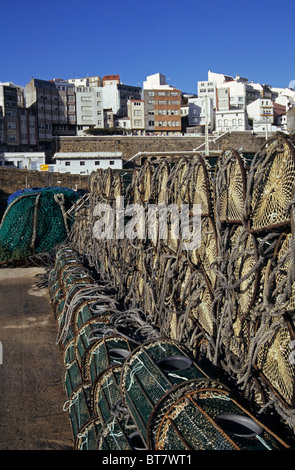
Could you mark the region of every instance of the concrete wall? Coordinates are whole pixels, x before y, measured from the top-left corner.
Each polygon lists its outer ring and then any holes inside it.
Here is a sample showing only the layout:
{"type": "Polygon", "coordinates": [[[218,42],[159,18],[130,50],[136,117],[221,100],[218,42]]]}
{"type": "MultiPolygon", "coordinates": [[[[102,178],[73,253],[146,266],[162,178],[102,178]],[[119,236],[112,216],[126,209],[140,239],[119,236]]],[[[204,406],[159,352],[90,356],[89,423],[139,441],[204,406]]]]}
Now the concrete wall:
{"type": "MultiPolygon", "coordinates": [[[[139,136],[97,136],[93,137],[56,137],[53,142],[52,152],[112,152],[117,151],[122,152],[125,159],[129,159],[139,152],[176,151],[191,151],[195,148],[199,147],[204,141],[204,137],[189,137],[183,136],[179,137],[169,136],[165,137],[139,136]]],[[[219,139],[215,144],[210,143],[209,150],[224,150],[225,148],[232,147],[238,150],[242,147],[243,152],[256,152],[260,150],[265,141],[265,138],[256,136],[251,133],[245,133],[233,132],[219,139]]]]}
{"type": "Polygon", "coordinates": [[[44,171],[24,170],[9,168],[0,168],[0,189],[3,193],[11,194],[16,191],[28,187],[37,187],[56,186],[67,187],[71,189],[88,189],[88,176],[80,175],[74,175],[67,173],[63,174],[44,171]]]}

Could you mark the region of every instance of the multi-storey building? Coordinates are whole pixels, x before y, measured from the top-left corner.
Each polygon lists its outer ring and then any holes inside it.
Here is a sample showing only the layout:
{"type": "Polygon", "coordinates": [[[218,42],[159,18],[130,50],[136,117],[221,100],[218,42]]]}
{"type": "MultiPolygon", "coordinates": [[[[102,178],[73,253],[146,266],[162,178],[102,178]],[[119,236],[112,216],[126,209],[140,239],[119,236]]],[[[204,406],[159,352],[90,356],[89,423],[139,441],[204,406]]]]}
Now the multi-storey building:
{"type": "Polygon", "coordinates": [[[26,107],[36,111],[38,127],[38,137],[39,145],[43,148],[47,148],[50,144],[52,140],[52,129],[53,123],[58,123],[59,108],[58,107],[59,97],[57,89],[53,82],[32,78],[30,82],[25,87],[25,103],[26,107]]]}
{"type": "Polygon", "coordinates": [[[248,121],[247,111],[244,109],[223,109],[225,110],[216,111],[215,116],[215,130],[218,132],[237,131],[241,131],[250,130],[250,127],[248,121]]]}
{"type": "Polygon", "coordinates": [[[148,134],[165,135],[173,134],[181,132],[181,102],[182,100],[181,91],[167,84],[166,80],[164,75],[158,73],[147,77],[147,78],[143,85],[145,113],[145,129],[148,134]]]}
{"type": "Polygon", "coordinates": [[[25,87],[25,103],[27,108],[35,110],[37,115],[38,129],[38,135],[39,145],[44,148],[49,147],[53,136],[64,135],[75,135],[76,131],[76,121],[75,92],[74,85],[59,79],[48,81],[33,78],[25,87]]]}
{"type": "Polygon", "coordinates": [[[85,130],[92,128],[104,128],[104,119],[103,96],[103,87],[83,87],[85,86],[76,88],[76,103],[77,125],[77,135],[83,135],[85,130]]]}
{"type": "Polygon", "coordinates": [[[62,80],[57,80],[53,80],[55,85],[58,92],[58,121],[53,123],[52,128],[52,132],[53,136],[72,135],[76,135],[76,100],[75,87],[71,84],[66,81],[62,80]]]}
{"type": "Polygon", "coordinates": [[[198,89],[198,96],[199,98],[203,98],[207,97],[211,98],[213,105],[214,108],[216,108],[217,102],[217,86],[215,81],[198,81],[197,87],[198,89]]]}
{"type": "Polygon", "coordinates": [[[273,128],[274,118],[274,106],[272,100],[269,98],[259,98],[247,106],[247,110],[248,116],[253,122],[253,132],[271,132],[273,128]]]}
{"type": "Polygon", "coordinates": [[[215,128],[215,114],[213,102],[212,98],[208,96],[203,97],[193,98],[188,99],[189,110],[188,119],[188,125],[191,127],[200,128],[197,130],[201,133],[204,133],[206,124],[208,125],[208,131],[213,132],[215,128]]]}
{"type": "Polygon", "coordinates": [[[144,104],[144,100],[137,100],[131,99],[127,101],[128,116],[130,120],[130,127],[132,134],[136,135],[140,135],[144,134],[145,126],[145,117],[144,104]]]}
{"type": "Polygon", "coordinates": [[[141,100],[141,88],[123,84],[121,83],[114,83],[115,80],[104,80],[103,95],[103,103],[104,109],[109,109],[113,110],[114,118],[124,117],[128,114],[128,109],[127,104],[129,99],[136,100],[141,100]]]}
{"type": "Polygon", "coordinates": [[[2,140],[3,144],[7,146],[8,149],[13,148],[19,145],[19,128],[18,105],[18,98],[17,87],[12,84],[8,82],[0,83],[0,115],[2,118],[2,131],[0,131],[2,135],[2,140]]]}
{"type": "Polygon", "coordinates": [[[23,107],[18,109],[19,119],[19,124],[20,134],[19,138],[21,146],[28,147],[32,149],[35,149],[38,143],[38,131],[37,116],[35,110],[23,107]]]}

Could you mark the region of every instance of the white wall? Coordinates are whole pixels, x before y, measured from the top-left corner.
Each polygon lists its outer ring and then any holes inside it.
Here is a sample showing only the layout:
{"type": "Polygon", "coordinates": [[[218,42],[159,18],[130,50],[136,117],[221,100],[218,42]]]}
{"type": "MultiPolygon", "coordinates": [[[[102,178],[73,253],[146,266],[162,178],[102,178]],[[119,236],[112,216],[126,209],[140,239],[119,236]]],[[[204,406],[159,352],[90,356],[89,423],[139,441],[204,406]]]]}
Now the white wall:
{"type": "Polygon", "coordinates": [[[100,169],[105,169],[109,168],[116,169],[122,169],[123,164],[122,157],[114,153],[109,152],[105,152],[105,155],[103,157],[98,154],[90,156],[85,154],[77,156],[77,152],[73,158],[71,154],[65,155],[61,158],[58,157],[58,154],[55,154],[55,160],[54,171],[63,173],[67,172],[73,174],[89,174],[93,171],[100,169]]]}
{"type": "Polygon", "coordinates": [[[215,130],[220,132],[233,131],[242,131],[249,130],[247,111],[243,110],[235,109],[236,110],[220,111],[215,112],[215,130]]]}
{"type": "Polygon", "coordinates": [[[23,169],[40,170],[40,166],[45,164],[46,159],[44,153],[34,153],[29,152],[23,153],[8,152],[6,153],[0,153],[0,166],[1,166],[23,169]]]}

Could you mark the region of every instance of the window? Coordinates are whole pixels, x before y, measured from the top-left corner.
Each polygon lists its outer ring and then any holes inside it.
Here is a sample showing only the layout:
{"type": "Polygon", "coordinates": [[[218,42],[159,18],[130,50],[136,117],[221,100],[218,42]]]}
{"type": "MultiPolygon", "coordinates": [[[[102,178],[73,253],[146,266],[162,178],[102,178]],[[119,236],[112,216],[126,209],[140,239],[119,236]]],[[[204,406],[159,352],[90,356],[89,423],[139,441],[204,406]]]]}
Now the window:
{"type": "Polygon", "coordinates": [[[85,166],[85,161],[80,161],[80,166],[85,166]]]}
{"type": "Polygon", "coordinates": [[[150,126],[154,126],[154,121],[148,121],[148,125],[150,126]]]}
{"type": "Polygon", "coordinates": [[[95,165],[97,166],[100,165],[100,161],[95,161],[95,165]]]}
{"type": "Polygon", "coordinates": [[[71,164],[71,162],[70,161],[66,161],[65,164],[65,166],[70,166],[71,164]]]}
{"type": "Polygon", "coordinates": [[[143,115],[142,114],[142,111],[140,110],[134,110],[134,115],[139,116],[143,115]]]}
{"type": "Polygon", "coordinates": [[[165,96],[165,92],[158,91],[158,96],[165,96]]]}
{"type": "Polygon", "coordinates": [[[134,121],[134,125],[137,126],[141,126],[142,124],[142,120],[137,120],[139,119],[135,120],[134,121]]]}
{"type": "Polygon", "coordinates": [[[112,160],[108,163],[111,165],[114,165],[115,162],[112,160]]]}
{"type": "Polygon", "coordinates": [[[154,96],[154,92],[152,91],[148,91],[147,94],[149,96],[154,96]]]}

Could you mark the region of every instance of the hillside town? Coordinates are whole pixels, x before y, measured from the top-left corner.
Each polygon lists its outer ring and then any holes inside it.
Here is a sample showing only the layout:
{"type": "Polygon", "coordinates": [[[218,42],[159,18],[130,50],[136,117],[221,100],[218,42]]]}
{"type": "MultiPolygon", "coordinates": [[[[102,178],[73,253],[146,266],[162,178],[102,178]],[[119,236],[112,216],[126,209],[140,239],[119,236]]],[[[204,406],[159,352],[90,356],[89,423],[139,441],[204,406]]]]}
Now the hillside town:
{"type": "Polygon", "coordinates": [[[148,76],[141,87],[124,84],[119,75],[110,75],[68,79],[67,80],[55,78],[49,81],[33,78],[23,87],[11,82],[0,83],[0,151],[43,151],[50,148],[53,137],[62,136],[110,135],[116,134],[154,136],[178,135],[191,134],[195,135],[216,134],[238,131],[269,135],[278,131],[291,132],[295,126],[295,90],[291,88],[277,88],[270,85],[256,83],[240,76],[233,77],[209,70],[207,79],[197,81],[196,93],[187,93],[168,84],[165,75],[158,73],[148,76]]]}

